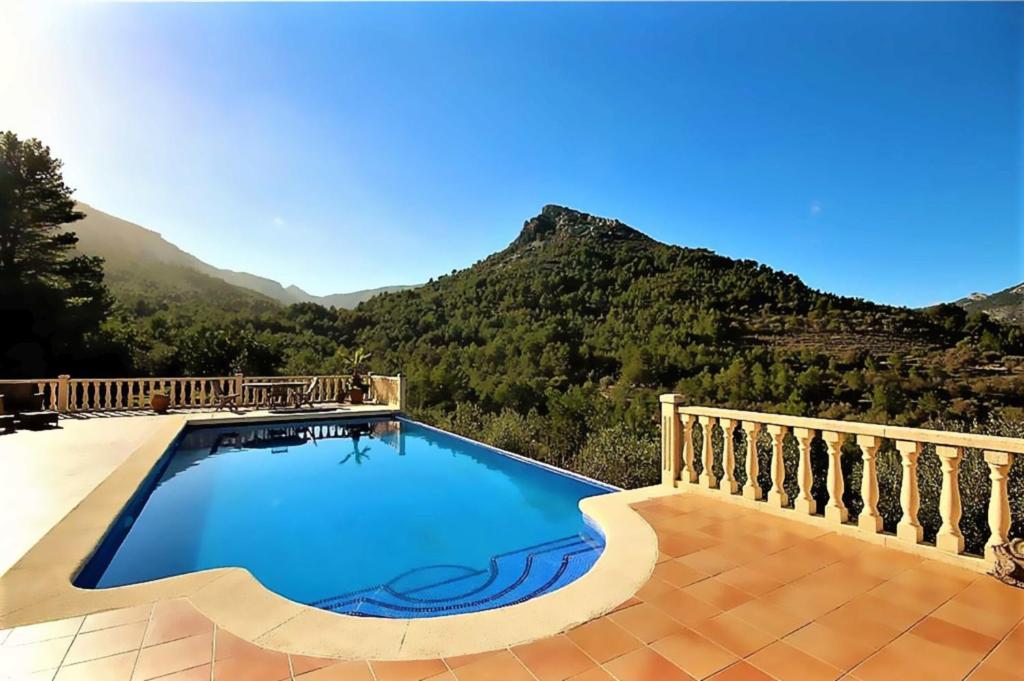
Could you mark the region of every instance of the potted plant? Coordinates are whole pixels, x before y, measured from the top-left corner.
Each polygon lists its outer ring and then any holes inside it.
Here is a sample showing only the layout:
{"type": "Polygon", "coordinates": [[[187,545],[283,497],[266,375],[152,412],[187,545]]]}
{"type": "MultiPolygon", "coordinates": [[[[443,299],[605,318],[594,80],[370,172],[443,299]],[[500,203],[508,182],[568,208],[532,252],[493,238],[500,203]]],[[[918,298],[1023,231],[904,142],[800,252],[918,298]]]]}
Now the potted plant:
{"type": "Polygon", "coordinates": [[[153,392],[150,396],[150,406],[153,411],[158,414],[165,414],[168,410],[170,403],[169,396],[163,392],[153,392]]]}
{"type": "Polygon", "coordinates": [[[366,370],[365,364],[372,354],[367,352],[362,348],[357,348],[348,359],[349,369],[351,377],[349,396],[351,404],[362,404],[369,384],[363,379],[363,374],[366,370]]]}

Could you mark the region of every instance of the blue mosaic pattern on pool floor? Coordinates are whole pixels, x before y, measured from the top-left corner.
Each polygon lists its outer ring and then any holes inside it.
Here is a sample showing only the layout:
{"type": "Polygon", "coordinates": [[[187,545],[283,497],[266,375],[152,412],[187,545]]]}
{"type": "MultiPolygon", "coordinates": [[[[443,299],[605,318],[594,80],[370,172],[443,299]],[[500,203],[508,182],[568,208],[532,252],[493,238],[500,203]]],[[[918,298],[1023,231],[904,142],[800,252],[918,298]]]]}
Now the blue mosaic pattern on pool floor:
{"type": "Polygon", "coordinates": [[[603,541],[599,536],[575,535],[499,555],[491,559],[489,570],[478,570],[456,565],[430,566],[408,572],[385,584],[312,602],[311,606],[351,615],[396,618],[418,618],[470,612],[516,604],[561,587],[573,581],[589,570],[601,553],[603,541]]]}

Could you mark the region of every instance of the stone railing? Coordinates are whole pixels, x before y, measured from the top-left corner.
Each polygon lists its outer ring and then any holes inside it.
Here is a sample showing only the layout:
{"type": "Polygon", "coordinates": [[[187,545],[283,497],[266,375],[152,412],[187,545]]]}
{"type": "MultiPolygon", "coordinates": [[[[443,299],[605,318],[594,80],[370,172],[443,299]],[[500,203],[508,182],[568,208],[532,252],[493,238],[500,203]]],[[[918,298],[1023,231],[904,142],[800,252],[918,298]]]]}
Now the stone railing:
{"type": "MultiPolygon", "coordinates": [[[[108,412],[148,409],[153,393],[161,393],[168,396],[171,408],[208,408],[217,405],[213,384],[217,383],[223,392],[237,394],[237,406],[250,407],[265,404],[269,387],[247,387],[247,383],[309,382],[314,376],[247,376],[237,374],[229,376],[201,377],[80,378],[72,378],[67,375],[46,379],[0,380],[0,383],[30,383],[44,396],[44,408],[63,413],[108,412]]],[[[402,376],[383,376],[369,375],[366,402],[404,409],[405,381],[402,376]]],[[[313,403],[340,403],[348,400],[352,377],[346,375],[319,376],[313,396],[313,403]]]]}
{"type": "Polygon", "coordinates": [[[681,395],[661,395],[662,483],[711,494],[796,518],[828,524],[840,530],[859,533],[863,538],[925,550],[934,557],[943,557],[984,570],[992,559],[992,547],[1006,543],[1011,525],[1008,475],[1015,456],[1024,454],[1024,440],[950,432],[712,408],[685,406],[681,395]],[[959,475],[966,451],[981,452],[991,483],[987,512],[990,534],[984,546],[984,558],[965,555],[965,541],[960,525],[962,510],[959,475]],[[937,456],[942,471],[938,506],[941,524],[937,531],[934,545],[923,543],[924,530],[919,520],[920,500],[917,461],[926,447],[937,456]],[[876,456],[884,445],[895,446],[902,468],[897,499],[886,500],[898,505],[901,515],[893,533],[884,532],[876,456]],[[864,505],[853,523],[843,498],[848,495],[841,460],[847,442],[859,446],[861,463],[860,490],[851,490],[864,505]],[[815,483],[811,451],[817,440],[823,441],[827,470],[823,474],[827,500],[820,509],[811,489],[815,483]],[[783,443],[791,436],[796,439],[796,484],[787,480],[783,443]],[[768,435],[768,490],[763,490],[758,478],[763,480],[758,445],[768,435]],[[797,492],[791,499],[786,487],[797,492]],[[738,473],[746,479],[740,485],[738,473]]]}

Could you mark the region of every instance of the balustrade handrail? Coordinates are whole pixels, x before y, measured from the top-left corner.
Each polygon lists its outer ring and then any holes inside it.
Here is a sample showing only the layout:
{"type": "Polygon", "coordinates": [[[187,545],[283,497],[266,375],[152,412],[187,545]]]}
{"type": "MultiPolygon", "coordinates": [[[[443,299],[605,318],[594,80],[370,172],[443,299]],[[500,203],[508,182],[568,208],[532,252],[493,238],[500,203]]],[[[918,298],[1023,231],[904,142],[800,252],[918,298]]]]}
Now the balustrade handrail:
{"type": "MultiPolygon", "coordinates": [[[[43,396],[43,407],[62,413],[82,413],[102,411],[120,411],[146,408],[146,402],[155,392],[168,394],[171,407],[204,408],[217,405],[214,384],[224,393],[235,393],[237,406],[250,406],[266,403],[267,389],[245,385],[250,382],[272,383],[288,381],[310,382],[313,378],[319,379],[312,396],[313,401],[320,403],[342,402],[350,389],[352,376],[348,374],[337,375],[247,376],[240,374],[221,376],[129,377],[72,378],[68,375],[37,379],[0,379],[0,383],[34,384],[43,396]]],[[[402,375],[386,376],[367,373],[364,378],[369,387],[368,398],[376,403],[404,409],[405,403],[405,380],[402,375]]]]}
{"type": "Polygon", "coordinates": [[[971,434],[688,405],[680,394],[661,395],[662,484],[716,494],[738,503],[757,504],[763,509],[870,535],[884,535],[880,505],[880,491],[877,462],[884,441],[891,441],[899,455],[902,472],[897,500],[901,514],[891,540],[976,566],[994,561],[996,547],[1008,543],[1011,524],[1008,477],[1016,455],[1024,453],[1024,439],[971,434]],[[962,507],[959,485],[960,466],[967,450],[980,450],[992,484],[986,512],[990,534],[984,546],[984,561],[965,554],[965,539],[960,526],[962,507]],[[941,468],[941,488],[938,506],[941,525],[937,530],[934,547],[924,544],[917,462],[926,446],[933,446],[941,468]],[[864,507],[853,524],[843,498],[847,493],[842,466],[843,447],[851,436],[861,451],[862,471],[859,490],[849,490],[859,495],[864,507]],[[811,448],[819,438],[827,449],[825,488],[829,497],[821,510],[812,492],[814,481],[811,448]],[[790,499],[787,489],[794,490],[793,481],[787,481],[783,444],[790,435],[797,441],[795,498],[790,499]],[[762,489],[758,439],[768,432],[768,490],[762,489]],[[717,469],[715,428],[721,428],[721,480],[717,469]],[[743,431],[745,444],[737,448],[737,428],[743,431]],[[698,423],[703,434],[698,443],[693,437],[698,423]],[[747,478],[740,486],[739,473],[747,478]]]}
{"type": "Polygon", "coordinates": [[[681,414],[733,419],[739,421],[752,421],[768,425],[779,425],[804,428],[822,431],[840,432],[851,435],[871,435],[888,439],[909,441],[932,444],[1024,454],[1024,439],[934,430],[861,422],[802,417],[781,414],[694,406],[677,407],[681,414]]]}

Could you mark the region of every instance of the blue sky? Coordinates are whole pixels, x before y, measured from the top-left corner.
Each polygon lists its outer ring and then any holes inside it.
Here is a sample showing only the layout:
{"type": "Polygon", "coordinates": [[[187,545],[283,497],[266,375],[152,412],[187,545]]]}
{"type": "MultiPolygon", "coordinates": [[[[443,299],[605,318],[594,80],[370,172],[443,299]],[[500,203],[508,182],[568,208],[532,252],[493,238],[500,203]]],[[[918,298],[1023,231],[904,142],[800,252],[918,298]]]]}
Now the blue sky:
{"type": "Polygon", "coordinates": [[[798,275],[817,288],[889,303],[922,305],[1024,281],[1022,198],[1024,151],[1024,7],[1010,4],[695,4],[72,5],[49,13],[21,4],[19,20],[0,29],[0,126],[49,142],[81,200],[153,229],[211,264],[259,273],[319,294],[397,283],[414,283],[471,263],[506,245],[544,203],[557,203],[623,220],[660,240],[758,260],[798,275]]]}

